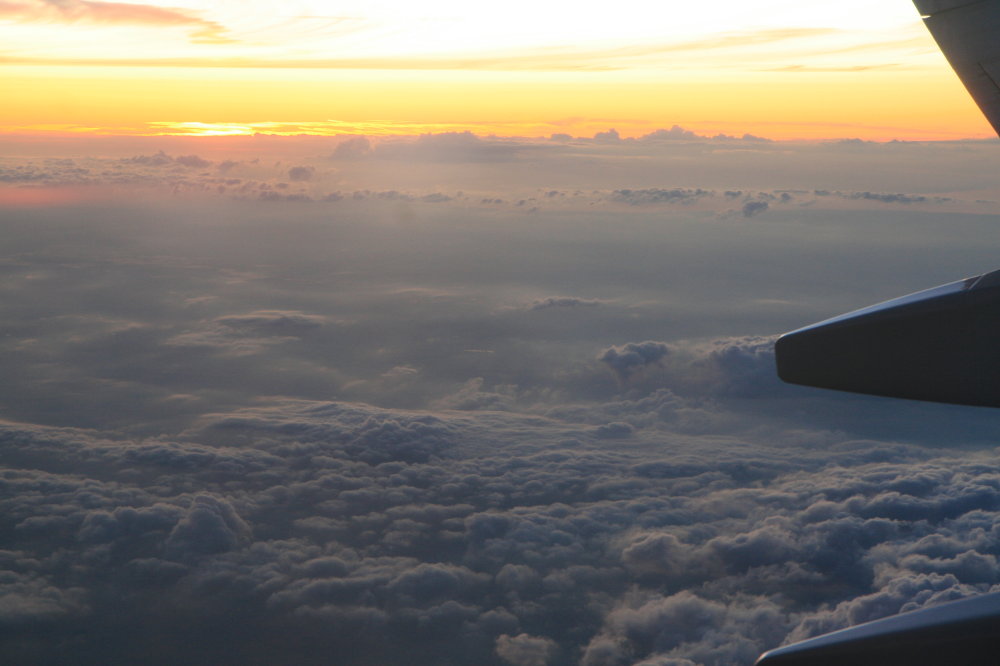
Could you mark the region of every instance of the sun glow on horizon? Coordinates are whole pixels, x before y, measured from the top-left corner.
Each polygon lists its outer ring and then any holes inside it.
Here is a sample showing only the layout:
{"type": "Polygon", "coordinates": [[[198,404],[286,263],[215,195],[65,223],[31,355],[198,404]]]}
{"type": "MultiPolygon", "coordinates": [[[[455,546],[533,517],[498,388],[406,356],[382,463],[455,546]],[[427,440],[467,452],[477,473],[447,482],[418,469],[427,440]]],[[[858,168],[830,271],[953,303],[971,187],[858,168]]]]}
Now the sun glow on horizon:
{"type": "Polygon", "coordinates": [[[683,8],[622,0],[611,13],[605,8],[563,10],[561,5],[516,0],[488,15],[463,3],[441,0],[415,5],[392,1],[327,3],[305,0],[284,3],[186,2],[163,5],[20,0],[0,6],[0,23],[5,29],[2,80],[8,98],[0,112],[0,132],[130,135],[367,134],[415,134],[438,131],[469,131],[506,136],[541,136],[561,132],[583,135],[613,127],[631,137],[676,124],[725,133],[767,132],[775,138],[859,137],[878,140],[993,136],[992,132],[956,81],[908,0],[871,6],[859,0],[837,4],[776,0],[750,5],[732,0],[683,8]]]}

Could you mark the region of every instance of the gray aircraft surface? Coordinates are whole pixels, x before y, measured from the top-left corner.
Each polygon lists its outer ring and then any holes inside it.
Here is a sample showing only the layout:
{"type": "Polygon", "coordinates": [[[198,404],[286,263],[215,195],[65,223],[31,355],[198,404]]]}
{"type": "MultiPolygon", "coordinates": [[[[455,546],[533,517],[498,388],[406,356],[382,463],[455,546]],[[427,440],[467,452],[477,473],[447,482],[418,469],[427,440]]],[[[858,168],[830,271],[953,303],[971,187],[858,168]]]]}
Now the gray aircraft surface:
{"type": "MultiPolygon", "coordinates": [[[[957,404],[1000,407],[1000,269],[888,301],[795,330],[780,337],[775,347],[778,376],[790,383],[878,395],[957,404]]],[[[993,593],[870,622],[769,651],[759,658],[756,666],[892,666],[1000,664],[1000,594],[993,593]]],[[[931,34],[994,129],[1000,134],[1000,0],[913,0],[931,34]]]]}

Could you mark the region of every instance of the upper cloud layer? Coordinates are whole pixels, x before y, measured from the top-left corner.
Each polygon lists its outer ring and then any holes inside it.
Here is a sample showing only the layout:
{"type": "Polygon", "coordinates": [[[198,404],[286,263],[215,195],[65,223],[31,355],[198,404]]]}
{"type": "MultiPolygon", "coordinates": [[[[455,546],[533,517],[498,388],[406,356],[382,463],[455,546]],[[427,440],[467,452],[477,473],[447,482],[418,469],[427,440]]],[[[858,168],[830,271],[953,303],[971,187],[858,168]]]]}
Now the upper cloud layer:
{"type": "Polygon", "coordinates": [[[9,20],[26,21],[59,21],[73,23],[80,22],[100,24],[114,24],[162,27],[183,27],[190,29],[190,37],[193,42],[215,44],[229,42],[225,28],[217,23],[198,17],[194,12],[148,4],[122,3],[85,0],[12,0],[0,4],[0,16],[9,20]]]}

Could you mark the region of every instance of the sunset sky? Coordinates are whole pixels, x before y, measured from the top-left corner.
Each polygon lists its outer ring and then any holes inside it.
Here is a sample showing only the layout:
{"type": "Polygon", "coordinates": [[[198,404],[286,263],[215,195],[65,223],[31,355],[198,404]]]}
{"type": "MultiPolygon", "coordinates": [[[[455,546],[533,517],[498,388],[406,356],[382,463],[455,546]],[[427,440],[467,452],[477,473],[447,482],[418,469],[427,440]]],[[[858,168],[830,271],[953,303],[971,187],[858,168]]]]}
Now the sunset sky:
{"type": "Polygon", "coordinates": [[[766,0],[761,2],[649,3],[634,0],[576,5],[515,0],[496,6],[446,0],[423,2],[218,1],[142,4],[60,0],[10,0],[0,3],[0,86],[4,91],[0,128],[4,133],[173,134],[406,134],[463,130],[507,136],[589,135],[612,126],[624,136],[637,136],[675,123],[704,134],[754,134],[777,138],[935,139],[991,136],[990,130],[943,59],[910,2],[766,0]]]}
{"type": "Polygon", "coordinates": [[[996,410],[846,394],[781,383],[775,371],[774,344],[780,333],[891,298],[997,269],[1000,255],[1000,143],[939,52],[909,0],[558,3],[554,2],[176,0],[168,6],[70,0],[0,0],[0,663],[39,666],[134,664],[160,666],[751,666],[764,650],[873,619],[1000,589],[1000,424],[996,410]]]}

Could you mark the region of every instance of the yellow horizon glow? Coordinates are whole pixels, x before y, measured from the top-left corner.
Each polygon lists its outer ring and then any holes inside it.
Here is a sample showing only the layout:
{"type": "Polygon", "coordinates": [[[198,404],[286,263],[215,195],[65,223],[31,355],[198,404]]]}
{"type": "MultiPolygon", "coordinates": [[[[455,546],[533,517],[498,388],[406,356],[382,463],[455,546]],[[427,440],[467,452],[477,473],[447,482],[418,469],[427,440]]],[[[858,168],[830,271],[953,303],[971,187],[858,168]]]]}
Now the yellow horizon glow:
{"type": "Polygon", "coordinates": [[[725,1],[683,9],[619,0],[614,11],[580,10],[568,15],[555,5],[517,0],[489,17],[453,0],[432,0],[419,6],[390,0],[340,3],[334,16],[323,2],[181,2],[168,5],[64,2],[60,11],[39,0],[19,0],[0,8],[6,38],[0,80],[6,96],[0,108],[0,133],[90,135],[402,134],[453,131],[531,137],[562,133],[586,137],[613,127],[624,137],[637,136],[677,124],[701,134],[758,135],[776,139],[860,138],[873,140],[981,138],[995,136],[934,45],[908,0],[870,7],[859,0],[844,0],[835,8],[807,0],[725,1]]]}
{"type": "Polygon", "coordinates": [[[55,71],[44,77],[23,74],[3,108],[3,132],[22,134],[184,135],[315,134],[413,135],[434,132],[465,131],[502,136],[543,137],[557,132],[586,137],[613,127],[624,137],[638,136],[677,124],[701,134],[753,134],[775,139],[861,138],[871,140],[927,140],[993,137],[993,131],[949,69],[928,77],[923,72],[837,73],[821,77],[784,73],[758,77],[752,83],[603,76],[512,76],[501,73],[423,77],[416,81],[384,73],[377,79],[314,74],[277,80],[267,72],[248,77],[196,76],[181,71],[173,76],[118,68],[110,75],[97,69],[68,78],[55,71]],[[266,98],[258,99],[260,88],[269,90],[266,98]],[[803,77],[791,86],[786,77],[803,77]]]}

